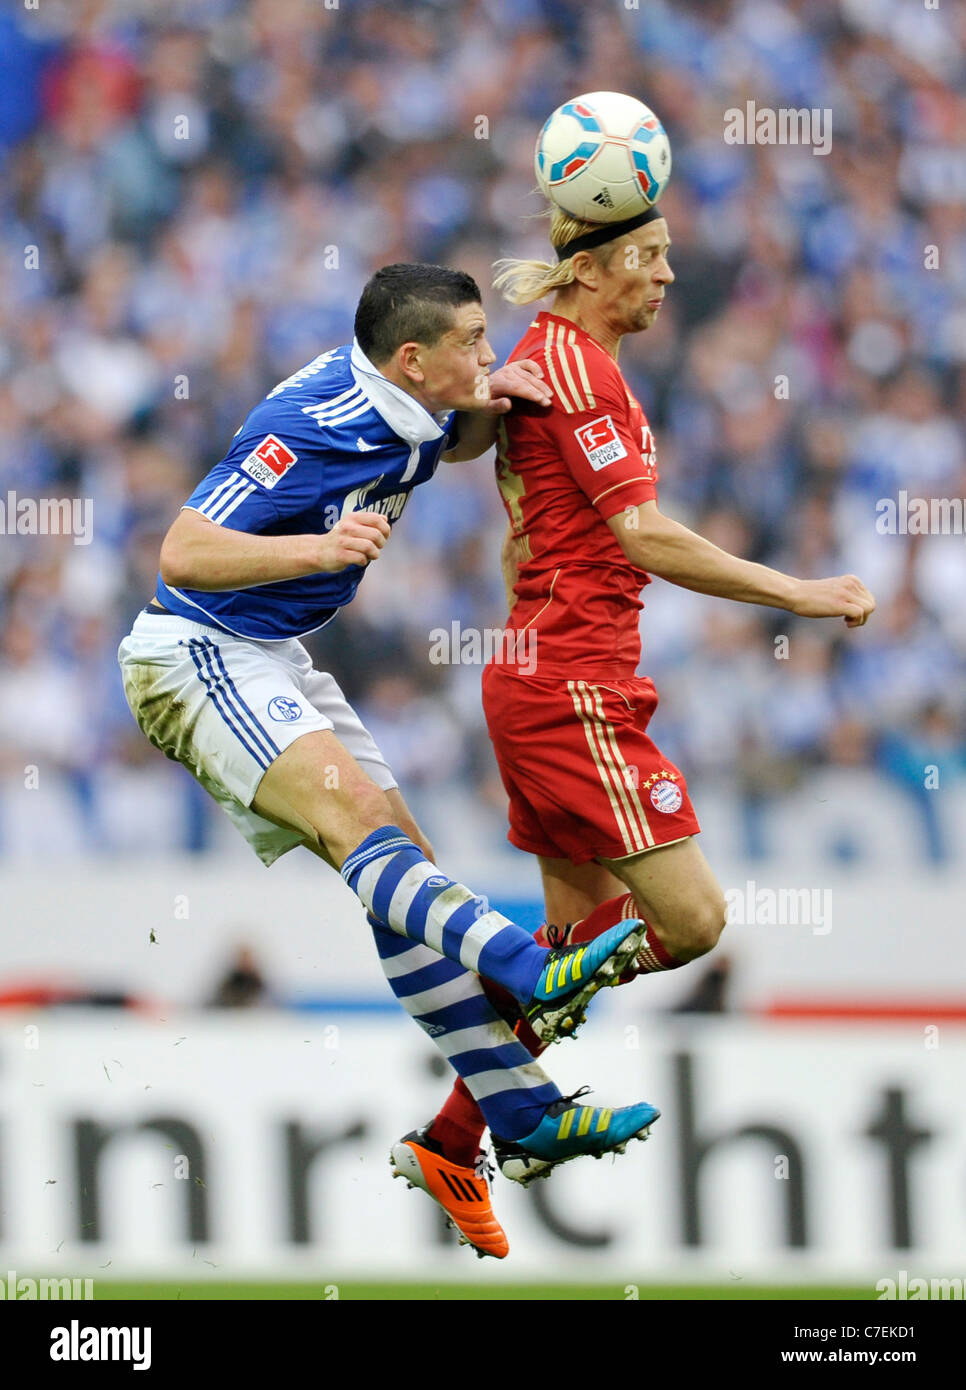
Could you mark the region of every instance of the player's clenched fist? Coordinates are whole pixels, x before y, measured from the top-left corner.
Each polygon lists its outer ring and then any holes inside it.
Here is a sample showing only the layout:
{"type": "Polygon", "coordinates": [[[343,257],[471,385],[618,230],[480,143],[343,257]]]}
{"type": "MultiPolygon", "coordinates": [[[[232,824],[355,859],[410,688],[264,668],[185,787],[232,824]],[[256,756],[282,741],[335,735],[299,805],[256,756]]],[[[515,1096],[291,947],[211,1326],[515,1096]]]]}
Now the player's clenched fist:
{"type": "Polygon", "coordinates": [[[342,518],[332,529],[319,539],[319,561],[318,568],[320,572],[338,572],[352,565],[365,566],[377,558],[390,533],[390,527],[386,517],[376,512],[360,511],[342,518]]]}
{"type": "Polygon", "coordinates": [[[799,581],[790,609],[795,614],[805,617],[843,617],[848,627],[863,626],[876,608],[874,597],[858,577],[854,575],[845,575],[821,580],[799,581]]]}

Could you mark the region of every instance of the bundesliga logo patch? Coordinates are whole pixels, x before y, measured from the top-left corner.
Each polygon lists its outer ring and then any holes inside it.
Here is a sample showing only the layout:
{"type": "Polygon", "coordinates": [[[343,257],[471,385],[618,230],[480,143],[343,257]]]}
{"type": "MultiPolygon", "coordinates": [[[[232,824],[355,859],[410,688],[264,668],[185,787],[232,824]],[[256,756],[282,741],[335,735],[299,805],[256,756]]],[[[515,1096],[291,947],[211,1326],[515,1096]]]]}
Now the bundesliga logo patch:
{"type": "Polygon", "coordinates": [[[681,790],[673,783],[665,779],[656,783],[651,789],[650,796],[653,805],[659,812],[671,814],[679,809],[683,800],[681,790]]]}
{"type": "Polygon", "coordinates": [[[241,470],[265,487],[271,489],[297,461],[297,457],[281,440],[269,433],[241,465],[241,470]]]}
{"type": "Polygon", "coordinates": [[[621,458],[627,457],[627,452],[617,432],[610,415],[606,415],[580,427],[574,431],[575,436],[594,471],[599,471],[611,463],[621,458]]]}

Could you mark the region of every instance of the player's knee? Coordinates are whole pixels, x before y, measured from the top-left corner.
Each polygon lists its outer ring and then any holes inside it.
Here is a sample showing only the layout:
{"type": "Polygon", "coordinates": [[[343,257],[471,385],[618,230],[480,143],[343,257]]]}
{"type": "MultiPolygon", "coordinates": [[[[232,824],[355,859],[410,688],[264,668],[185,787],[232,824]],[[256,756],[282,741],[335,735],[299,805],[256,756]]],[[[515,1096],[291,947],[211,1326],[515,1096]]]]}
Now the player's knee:
{"type": "Polygon", "coordinates": [[[726,904],[722,894],[716,892],[682,905],[674,920],[654,924],[657,933],[668,950],[681,961],[689,961],[697,958],[712,950],[718,941],[726,919],[726,904]]]}
{"type": "Polygon", "coordinates": [[[694,914],[691,924],[692,949],[696,955],[702,955],[712,950],[717,943],[726,923],[727,908],[723,894],[719,890],[700,901],[695,907],[694,914]]]}

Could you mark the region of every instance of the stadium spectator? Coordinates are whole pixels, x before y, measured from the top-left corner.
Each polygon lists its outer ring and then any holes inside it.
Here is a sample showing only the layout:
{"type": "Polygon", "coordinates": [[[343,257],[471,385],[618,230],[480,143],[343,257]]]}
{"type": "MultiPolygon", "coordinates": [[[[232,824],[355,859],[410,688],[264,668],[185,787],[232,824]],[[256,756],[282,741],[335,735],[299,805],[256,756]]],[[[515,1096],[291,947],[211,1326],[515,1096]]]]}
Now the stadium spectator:
{"type": "MultiPolygon", "coordinates": [[[[881,534],[876,503],[891,496],[966,499],[966,24],[954,5],[918,17],[897,3],[658,0],[610,11],[569,0],[362,0],[334,11],[298,0],[185,0],[175,11],[93,0],[0,16],[0,159],[6,232],[0,270],[0,495],[94,498],[94,536],[89,545],[8,534],[0,551],[2,759],[0,854],[26,853],[22,766],[46,762],[60,796],[45,825],[46,853],[124,849],[131,830],[115,806],[150,792],[160,846],[203,848],[217,838],[210,816],[164,768],[142,766],[114,673],[115,644],[150,591],[159,541],[181,499],[224,452],[250,401],[327,343],[346,341],[361,284],[376,265],[399,259],[451,261],[485,282],[497,255],[544,253],[530,160],[537,126],[556,104],[579,91],[611,86],[643,94],[667,124],[676,167],[665,201],[677,278],[658,329],[629,344],[623,367],[657,434],[664,508],[753,559],[808,575],[854,569],[881,599],[876,621],[847,645],[831,623],[805,636],[766,612],[724,616],[721,605],[654,583],[646,597],[643,667],[666,693],[655,723],[662,746],[686,765],[708,827],[730,851],[775,849],[770,809],[844,767],[843,725],[868,786],[906,806],[924,757],[956,796],[966,734],[952,714],[966,689],[966,549],[962,535],[881,534]],[[724,111],[753,98],[761,106],[831,107],[832,151],[724,143],[724,111]]],[[[315,650],[392,747],[417,723],[423,743],[398,748],[408,784],[431,788],[419,810],[441,853],[473,778],[496,850],[505,830],[475,691],[479,667],[429,666],[430,630],[450,624],[496,629],[506,615],[497,571],[503,512],[486,463],[452,469],[418,497],[360,596],[360,611],[316,639],[315,650]],[[380,678],[370,653],[390,647],[398,656],[391,678],[380,678]]],[[[946,798],[918,792],[921,852],[937,859],[952,852],[946,798]]],[[[486,307],[497,352],[519,338],[522,316],[489,294],[486,307]]]]}

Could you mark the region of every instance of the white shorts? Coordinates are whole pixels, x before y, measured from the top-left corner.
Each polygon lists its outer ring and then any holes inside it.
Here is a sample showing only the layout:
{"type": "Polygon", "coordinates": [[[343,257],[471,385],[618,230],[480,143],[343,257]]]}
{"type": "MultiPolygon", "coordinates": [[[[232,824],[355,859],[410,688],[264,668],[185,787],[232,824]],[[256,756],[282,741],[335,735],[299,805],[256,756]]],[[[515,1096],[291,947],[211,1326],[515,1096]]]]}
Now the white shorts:
{"type": "Polygon", "coordinates": [[[277,826],[249,809],[262,777],[273,761],[297,738],[317,730],[332,730],[345,748],[382,791],[398,785],[379,750],[331,675],[313,670],[310,656],[298,640],[266,643],[243,638],[169,614],[142,612],[118,650],[126,697],[140,728],[154,745],[187,768],[224,809],[264,863],[270,864],[286,851],[306,842],[302,832],[277,826]]]}

